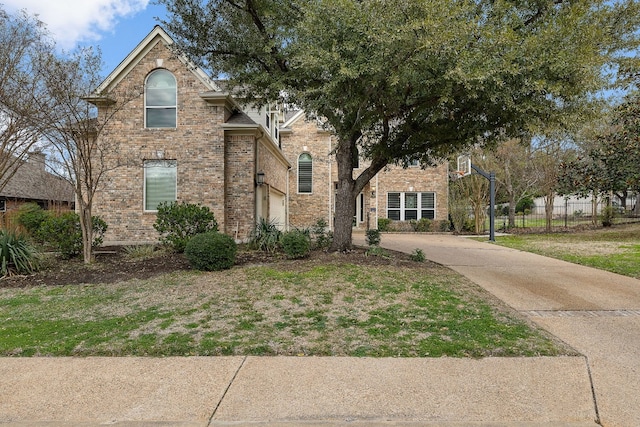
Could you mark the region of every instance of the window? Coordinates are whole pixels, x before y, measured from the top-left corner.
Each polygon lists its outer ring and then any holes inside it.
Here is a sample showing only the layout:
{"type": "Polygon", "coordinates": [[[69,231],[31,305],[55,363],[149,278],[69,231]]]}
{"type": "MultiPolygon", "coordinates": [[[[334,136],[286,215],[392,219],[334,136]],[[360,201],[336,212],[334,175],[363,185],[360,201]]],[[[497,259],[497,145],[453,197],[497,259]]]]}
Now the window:
{"type": "Polygon", "coordinates": [[[312,159],[311,155],[307,153],[304,153],[299,156],[298,161],[298,193],[312,193],[312,172],[313,168],[312,163],[312,159]]]}
{"type": "Polygon", "coordinates": [[[6,212],[6,199],[0,199],[0,212],[6,212]]]}
{"type": "Polygon", "coordinates": [[[424,192],[420,193],[414,192],[389,192],[387,199],[387,218],[394,220],[400,220],[404,221],[422,219],[420,218],[435,219],[435,193],[431,192],[424,192]]]}
{"type": "Polygon", "coordinates": [[[148,77],[145,86],[145,128],[175,128],[177,121],[177,87],[176,80],[172,73],[166,70],[161,69],[152,72],[148,77]]]}
{"type": "Polygon", "coordinates": [[[174,160],[148,160],[144,162],[144,211],[156,211],[159,204],[163,202],[171,202],[176,200],[177,174],[177,162],[174,160]]]}

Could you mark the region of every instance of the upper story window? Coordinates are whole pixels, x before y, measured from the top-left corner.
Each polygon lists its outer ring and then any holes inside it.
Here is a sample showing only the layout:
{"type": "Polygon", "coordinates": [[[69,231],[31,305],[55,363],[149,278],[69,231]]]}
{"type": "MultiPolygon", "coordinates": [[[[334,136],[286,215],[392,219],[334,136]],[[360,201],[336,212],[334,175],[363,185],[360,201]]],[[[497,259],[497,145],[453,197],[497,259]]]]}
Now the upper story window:
{"type": "Polygon", "coordinates": [[[312,193],[312,175],[313,167],[312,158],[310,154],[306,153],[302,153],[298,159],[298,193],[312,193]]]}
{"type": "Polygon", "coordinates": [[[147,78],[145,86],[145,128],[175,128],[177,121],[177,84],[174,75],[168,71],[163,69],[159,69],[152,72],[147,78]]]}

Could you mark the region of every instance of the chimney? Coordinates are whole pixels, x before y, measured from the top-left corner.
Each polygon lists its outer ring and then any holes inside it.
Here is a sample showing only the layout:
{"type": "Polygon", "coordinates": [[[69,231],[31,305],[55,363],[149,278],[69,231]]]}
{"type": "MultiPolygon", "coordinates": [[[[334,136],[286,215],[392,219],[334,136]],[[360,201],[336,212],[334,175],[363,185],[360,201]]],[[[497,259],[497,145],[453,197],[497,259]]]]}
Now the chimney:
{"type": "Polygon", "coordinates": [[[44,152],[40,151],[31,151],[33,152],[29,152],[28,158],[28,162],[31,163],[39,165],[39,167],[43,170],[45,170],[46,155],[44,152]]]}

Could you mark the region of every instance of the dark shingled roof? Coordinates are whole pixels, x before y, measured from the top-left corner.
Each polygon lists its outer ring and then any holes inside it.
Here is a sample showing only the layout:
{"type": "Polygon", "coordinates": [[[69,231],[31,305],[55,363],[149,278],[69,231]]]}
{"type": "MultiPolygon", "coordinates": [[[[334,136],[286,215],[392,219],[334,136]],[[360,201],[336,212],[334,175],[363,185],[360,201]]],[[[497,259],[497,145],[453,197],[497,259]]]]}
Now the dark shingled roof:
{"type": "Polygon", "coordinates": [[[33,200],[43,200],[73,202],[75,198],[73,188],[68,182],[61,178],[50,173],[45,170],[45,156],[40,154],[33,155],[33,153],[27,161],[22,161],[15,174],[0,192],[0,197],[33,200]]]}
{"type": "Polygon", "coordinates": [[[236,125],[245,124],[255,124],[257,123],[248,116],[248,115],[243,112],[235,112],[227,121],[226,123],[231,124],[238,124],[236,125]]]}

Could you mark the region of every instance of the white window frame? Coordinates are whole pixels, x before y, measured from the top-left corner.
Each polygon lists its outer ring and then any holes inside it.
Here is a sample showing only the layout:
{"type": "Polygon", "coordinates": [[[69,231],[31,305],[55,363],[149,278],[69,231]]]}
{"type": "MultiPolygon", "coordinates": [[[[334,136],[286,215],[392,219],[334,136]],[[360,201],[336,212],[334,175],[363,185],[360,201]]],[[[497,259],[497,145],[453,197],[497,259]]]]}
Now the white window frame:
{"type": "Polygon", "coordinates": [[[399,211],[399,221],[405,221],[413,219],[406,219],[406,211],[417,211],[417,219],[426,218],[432,220],[436,220],[437,197],[437,193],[433,191],[414,191],[408,192],[392,191],[387,193],[387,218],[391,219],[390,211],[399,211]],[[417,200],[416,207],[406,208],[406,197],[408,194],[413,195],[413,194],[417,195],[417,200]],[[400,196],[400,207],[389,207],[389,198],[391,194],[400,196]],[[433,195],[433,208],[427,208],[423,207],[423,198],[426,195],[433,195]],[[433,217],[426,216],[422,216],[423,211],[428,211],[433,213],[433,217]]]}
{"type": "Polygon", "coordinates": [[[157,69],[148,74],[145,80],[144,91],[144,124],[145,128],[150,129],[173,129],[177,128],[178,119],[177,118],[177,102],[178,104],[177,95],[177,80],[174,74],[169,71],[165,69],[157,69]],[[149,79],[155,74],[162,72],[167,73],[172,76],[176,84],[175,87],[175,104],[154,106],[147,105],[147,91],[151,89],[148,85],[149,79]],[[147,112],[151,109],[174,109],[174,126],[162,126],[160,127],[148,126],[147,118],[147,112]]]}
{"type": "Polygon", "coordinates": [[[313,156],[307,152],[303,152],[298,156],[297,175],[297,194],[313,194],[313,156]],[[310,167],[311,169],[309,179],[310,180],[309,187],[310,187],[309,191],[303,191],[305,192],[300,191],[301,178],[300,167],[300,158],[305,155],[309,156],[310,160],[310,167]]]}
{"type": "Polygon", "coordinates": [[[160,164],[164,163],[164,167],[169,168],[175,169],[174,180],[174,190],[173,192],[174,196],[173,200],[167,199],[166,202],[177,201],[177,160],[145,160],[143,163],[144,176],[143,177],[143,208],[144,212],[157,212],[157,208],[155,209],[147,209],[147,170],[155,164],[160,164]]]}

